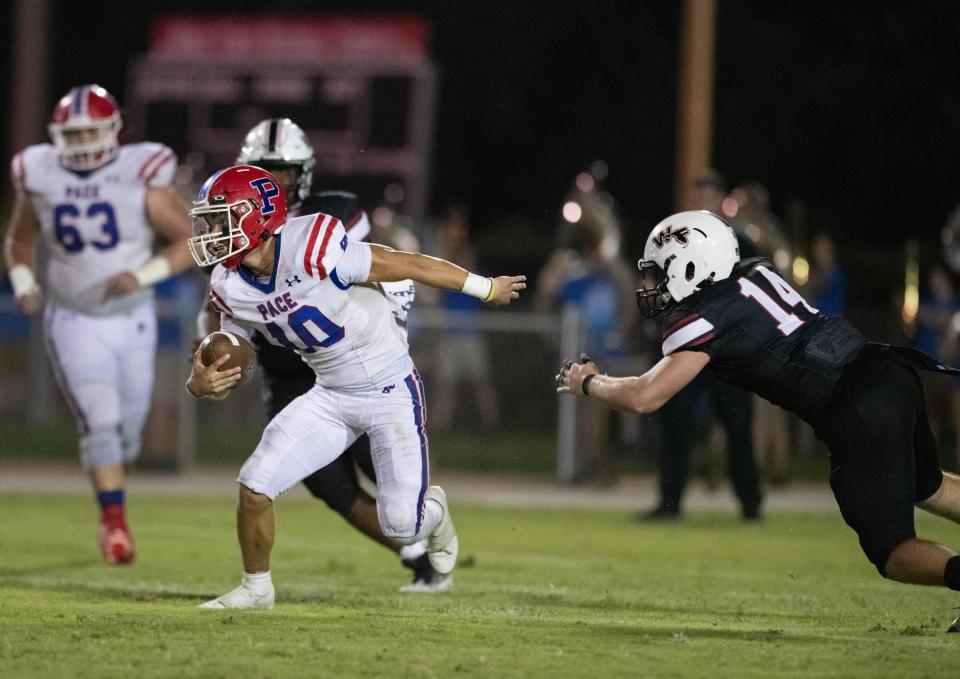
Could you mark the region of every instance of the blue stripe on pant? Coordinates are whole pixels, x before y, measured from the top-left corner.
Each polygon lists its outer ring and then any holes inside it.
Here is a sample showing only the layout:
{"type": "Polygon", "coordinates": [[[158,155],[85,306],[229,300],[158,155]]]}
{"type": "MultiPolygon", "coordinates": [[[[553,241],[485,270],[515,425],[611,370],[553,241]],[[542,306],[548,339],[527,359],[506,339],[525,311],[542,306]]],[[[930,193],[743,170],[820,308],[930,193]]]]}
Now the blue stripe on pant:
{"type": "Polygon", "coordinates": [[[417,502],[417,510],[416,533],[420,532],[424,516],[424,496],[429,483],[429,456],[428,445],[425,428],[426,424],[426,410],[422,382],[418,373],[414,371],[403,380],[410,393],[413,403],[414,418],[420,443],[421,459],[421,485],[417,502]]]}

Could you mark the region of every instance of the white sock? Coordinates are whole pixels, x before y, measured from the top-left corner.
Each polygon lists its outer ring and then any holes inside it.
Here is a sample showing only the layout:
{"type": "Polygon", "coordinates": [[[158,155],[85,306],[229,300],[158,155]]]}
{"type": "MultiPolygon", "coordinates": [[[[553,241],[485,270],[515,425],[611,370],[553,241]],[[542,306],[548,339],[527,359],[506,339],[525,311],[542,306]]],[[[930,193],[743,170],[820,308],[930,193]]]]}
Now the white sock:
{"type": "Polygon", "coordinates": [[[426,545],[424,540],[410,545],[403,545],[400,550],[399,554],[401,559],[410,561],[414,561],[424,554],[426,553],[426,545]]]}
{"type": "Polygon", "coordinates": [[[256,594],[267,594],[272,587],[272,580],[270,570],[265,572],[251,573],[244,572],[242,585],[256,594]]]}

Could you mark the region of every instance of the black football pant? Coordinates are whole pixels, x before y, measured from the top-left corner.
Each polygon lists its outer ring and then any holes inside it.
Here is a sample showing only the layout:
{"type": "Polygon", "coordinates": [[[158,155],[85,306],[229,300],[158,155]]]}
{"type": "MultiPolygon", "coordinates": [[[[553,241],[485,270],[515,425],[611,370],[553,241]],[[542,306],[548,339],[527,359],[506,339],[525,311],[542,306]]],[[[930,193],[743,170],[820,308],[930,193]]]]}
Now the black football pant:
{"type": "Polygon", "coordinates": [[[712,407],[726,430],[729,476],[744,516],[755,516],[759,513],[762,497],[752,438],[753,396],[748,392],[722,383],[708,376],[699,376],[661,407],[661,422],[663,445],[660,460],[660,506],[662,510],[680,512],[682,497],[689,478],[691,450],[694,439],[709,432],[709,420],[697,422],[694,410],[699,393],[705,388],[709,394],[712,407]]]}
{"type": "Polygon", "coordinates": [[[916,536],[914,524],[914,505],[931,497],[943,483],[935,440],[929,423],[922,386],[914,368],[903,364],[903,358],[887,348],[868,344],[845,370],[824,413],[815,427],[816,435],[829,446],[831,466],[830,484],[845,522],[857,532],[863,551],[881,574],[886,575],[886,563],[897,546],[916,536]]]}

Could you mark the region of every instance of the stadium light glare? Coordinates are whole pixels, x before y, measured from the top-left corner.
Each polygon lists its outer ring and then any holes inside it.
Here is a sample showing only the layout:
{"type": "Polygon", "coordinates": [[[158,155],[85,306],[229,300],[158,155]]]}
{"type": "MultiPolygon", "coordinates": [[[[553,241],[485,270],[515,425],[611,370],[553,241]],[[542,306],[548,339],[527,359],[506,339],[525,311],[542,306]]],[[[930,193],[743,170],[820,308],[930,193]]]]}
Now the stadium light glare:
{"type": "Polygon", "coordinates": [[[728,218],[735,217],[739,210],[740,206],[735,198],[729,196],[724,198],[721,204],[721,209],[724,215],[728,218]]]}
{"type": "Polygon", "coordinates": [[[580,205],[572,200],[563,205],[562,213],[565,220],[570,223],[578,223],[582,216],[582,209],[580,205]]]}
{"type": "Polygon", "coordinates": [[[799,256],[794,259],[792,269],[793,280],[799,285],[805,285],[809,278],[809,263],[803,256],[799,256]]]}

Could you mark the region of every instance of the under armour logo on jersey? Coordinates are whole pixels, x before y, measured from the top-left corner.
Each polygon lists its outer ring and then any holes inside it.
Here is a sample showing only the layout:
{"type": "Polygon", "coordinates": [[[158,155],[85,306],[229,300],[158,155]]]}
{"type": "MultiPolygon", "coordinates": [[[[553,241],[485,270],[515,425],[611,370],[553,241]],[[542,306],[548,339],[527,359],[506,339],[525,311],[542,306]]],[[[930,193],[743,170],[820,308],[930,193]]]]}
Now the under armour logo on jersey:
{"type": "Polygon", "coordinates": [[[345,234],[342,240],[341,239],[340,245],[341,249],[345,251],[347,249],[348,239],[348,238],[345,234]]]}
{"type": "Polygon", "coordinates": [[[293,279],[287,278],[286,281],[288,287],[292,287],[296,284],[302,282],[298,275],[294,275],[293,279]]]}
{"type": "Polygon", "coordinates": [[[382,389],[382,393],[387,394],[388,394],[396,387],[395,383],[387,386],[382,389]]]}
{"type": "Polygon", "coordinates": [[[661,248],[671,240],[675,240],[680,245],[684,247],[689,243],[688,237],[690,230],[688,227],[681,227],[675,231],[672,225],[666,225],[663,230],[652,239],[652,242],[656,247],[661,248]]]}
{"type": "Polygon", "coordinates": [[[270,178],[264,177],[250,182],[251,186],[257,189],[262,200],[261,214],[266,215],[271,214],[276,210],[276,206],[271,202],[272,198],[276,197],[281,193],[279,188],[270,178]]]}

